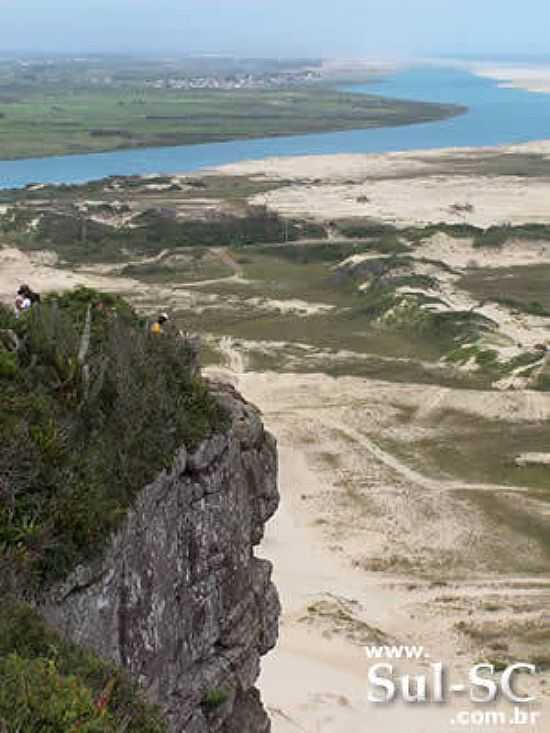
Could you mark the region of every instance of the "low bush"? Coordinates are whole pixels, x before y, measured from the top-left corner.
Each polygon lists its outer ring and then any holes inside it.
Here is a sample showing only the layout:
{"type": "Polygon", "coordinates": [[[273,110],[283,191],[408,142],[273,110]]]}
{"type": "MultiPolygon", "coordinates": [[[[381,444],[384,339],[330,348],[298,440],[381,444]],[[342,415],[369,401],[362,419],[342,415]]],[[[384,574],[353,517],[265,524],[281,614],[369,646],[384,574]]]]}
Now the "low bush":
{"type": "Polygon", "coordinates": [[[545,306],[538,301],[525,301],[507,297],[496,297],[493,301],[508,308],[513,309],[526,314],[543,317],[550,317],[550,311],[544,307],[545,306]]]}
{"type": "Polygon", "coordinates": [[[449,224],[442,222],[440,223],[427,225],[423,227],[410,227],[402,230],[402,234],[410,241],[414,243],[419,243],[439,233],[443,233],[451,237],[462,239],[473,238],[483,232],[483,230],[472,225],[462,223],[460,224],[449,224]]]}
{"type": "Polygon", "coordinates": [[[392,225],[383,223],[373,219],[365,218],[354,218],[350,219],[344,219],[338,220],[333,223],[333,227],[338,233],[347,238],[363,239],[384,237],[385,235],[394,233],[396,228],[392,225]]]}
{"type": "Polygon", "coordinates": [[[504,246],[511,237],[513,233],[512,227],[508,226],[493,226],[482,231],[475,236],[473,244],[476,248],[489,247],[498,248],[504,246]]]}
{"type": "Polygon", "coordinates": [[[207,693],[202,703],[203,708],[205,708],[207,712],[213,711],[222,706],[228,699],[228,695],[226,691],[221,689],[215,688],[207,693]]]}

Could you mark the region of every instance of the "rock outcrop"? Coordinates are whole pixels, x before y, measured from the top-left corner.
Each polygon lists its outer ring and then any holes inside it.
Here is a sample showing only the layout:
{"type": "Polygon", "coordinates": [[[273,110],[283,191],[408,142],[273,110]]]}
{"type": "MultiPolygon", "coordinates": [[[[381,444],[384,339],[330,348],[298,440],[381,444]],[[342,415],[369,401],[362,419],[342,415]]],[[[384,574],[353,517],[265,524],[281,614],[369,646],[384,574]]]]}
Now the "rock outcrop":
{"type": "Polygon", "coordinates": [[[99,655],[127,668],[164,711],[171,733],[263,733],[270,730],[270,723],[255,686],[261,657],[276,644],[280,607],[276,590],[271,581],[271,564],[254,557],[254,547],[262,540],[265,524],[278,507],[276,442],[264,429],[257,411],[228,386],[211,385],[232,418],[228,433],[212,436],[190,454],[182,447],[170,471],[165,471],[143,491],[101,559],[81,567],[50,593],[41,610],[46,619],[71,639],[96,651],[99,655]]]}

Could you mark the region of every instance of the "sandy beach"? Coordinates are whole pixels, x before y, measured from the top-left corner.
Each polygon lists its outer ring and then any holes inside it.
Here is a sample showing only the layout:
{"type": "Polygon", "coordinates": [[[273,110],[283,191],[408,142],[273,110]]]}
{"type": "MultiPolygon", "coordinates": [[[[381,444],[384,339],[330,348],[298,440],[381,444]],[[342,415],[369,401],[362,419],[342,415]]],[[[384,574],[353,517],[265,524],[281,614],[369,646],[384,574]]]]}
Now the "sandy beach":
{"type": "Polygon", "coordinates": [[[521,89],[536,93],[550,93],[550,66],[508,65],[475,65],[471,69],[476,75],[497,80],[502,88],[510,88],[521,89]]]}

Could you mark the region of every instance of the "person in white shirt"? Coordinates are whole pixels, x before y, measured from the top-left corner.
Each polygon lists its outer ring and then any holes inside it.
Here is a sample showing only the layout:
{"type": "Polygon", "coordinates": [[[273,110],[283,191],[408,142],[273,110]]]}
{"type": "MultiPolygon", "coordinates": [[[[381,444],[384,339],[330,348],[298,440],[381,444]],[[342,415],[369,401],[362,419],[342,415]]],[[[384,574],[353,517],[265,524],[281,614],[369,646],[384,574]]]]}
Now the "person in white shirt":
{"type": "Polygon", "coordinates": [[[19,293],[18,293],[15,300],[15,306],[16,318],[19,318],[22,313],[28,310],[32,307],[32,303],[31,299],[19,293]]]}

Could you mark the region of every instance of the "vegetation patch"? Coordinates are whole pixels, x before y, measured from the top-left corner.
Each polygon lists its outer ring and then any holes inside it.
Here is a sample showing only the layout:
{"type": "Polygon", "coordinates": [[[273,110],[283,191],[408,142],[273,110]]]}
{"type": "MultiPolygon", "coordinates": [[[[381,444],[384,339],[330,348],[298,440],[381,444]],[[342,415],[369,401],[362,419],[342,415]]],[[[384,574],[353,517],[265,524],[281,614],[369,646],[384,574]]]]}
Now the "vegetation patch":
{"type": "Polygon", "coordinates": [[[124,300],[81,288],[61,296],[52,296],[16,321],[0,306],[0,354],[2,366],[0,381],[0,588],[16,587],[19,593],[27,592],[64,577],[77,563],[89,560],[104,548],[108,536],[119,526],[137,493],[164,468],[169,466],[176,450],[180,445],[195,446],[211,432],[224,428],[227,421],[204,383],[194,372],[194,356],[187,342],[178,337],[153,337],[124,300]]]}
{"type": "Polygon", "coordinates": [[[537,241],[550,241],[550,226],[543,224],[525,224],[514,226],[510,225],[496,226],[492,226],[478,234],[474,240],[474,246],[481,247],[500,247],[514,239],[518,240],[537,241]]]}
{"type": "Polygon", "coordinates": [[[447,355],[446,362],[463,365],[473,361],[479,368],[490,368],[498,366],[498,352],[492,349],[483,349],[477,344],[471,344],[469,345],[464,345],[454,350],[447,355]]]}
{"type": "Polygon", "coordinates": [[[485,228],[465,223],[450,224],[445,222],[441,222],[422,226],[416,226],[400,228],[390,224],[367,218],[341,219],[333,223],[334,228],[345,238],[380,238],[398,235],[412,245],[421,243],[437,234],[442,233],[456,239],[471,239],[475,247],[479,248],[488,247],[499,248],[514,240],[531,241],[550,241],[550,225],[534,223],[530,224],[514,225],[509,224],[492,226],[485,228]]]}
{"type": "Polygon", "coordinates": [[[117,733],[124,731],[135,733],[165,733],[167,728],[158,710],[145,702],[141,692],[122,670],[98,658],[94,654],[64,640],[44,623],[38,614],[27,605],[4,600],[0,606],[0,728],[7,733],[31,732],[36,733],[117,733]]]}
{"type": "Polygon", "coordinates": [[[396,230],[393,226],[373,219],[365,218],[354,218],[350,219],[341,219],[333,222],[334,229],[342,236],[348,238],[360,239],[381,238],[385,236],[394,234],[396,230]]]}
{"type": "Polygon", "coordinates": [[[228,697],[228,693],[222,689],[216,688],[209,691],[205,696],[202,703],[203,708],[208,712],[212,712],[220,707],[227,701],[228,697]]]}
{"type": "Polygon", "coordinates": [[[326,239],[325,228],[312,222],[285,219],[263,206],[247,206],[239,215],[218,213],[199,219],[179,219],[176,209],[163,207],[149,208],[136,215],[129,224],[118,226],[96,221],[69,207],[63,211],[17,206],[11,208],[0,220],[0,231],[11,237],[15,244],[23,249],[51,249],[68,262],[125,262],[130,252],[132,256],[153,256],[168,248],[170,250],[226,246],[242,247],[264,243],[283,243],[305,238],[326,239]]]}
{"type": "Polygon", "coordinates": [[[438,297],[427,294],[422,291],[438,289],[437,279],[430,275],[415,273],[411,266],[413,260],[409,257],[398,256],[387,259],[373,260],[361,264],[351,274],[356,278],[368,271],[371,277],[370,285],[361,292],[361,305],[356,309],[371,319],[378,319],[385,325],[395,328],[413,328],[418,335],[434,340],[446,348],[455,350],[463,344],[477,340],[482,333],[494,329],[495,325],[491,320],[477,313],[470,311],[433,310],[429,307],[442,305],[443,301],[438,297]],[[406,292],[407,288],[414,292],[406,292]]]}
{"type": "Polygon", "coordinates": [[[358,644],[375,643],[380,644],[389,642],[387,635],[379,629],[369,625],[359,617],[361,609],[357,603],[337,597],[327,597],[311,603],[307,608],[307,615],[301,618],[301,623],[320,623],[327,628],[328,634],[343,634],[352,642],[358,644]]]}
{"type": "Polygon", "coordinates": [[[337,263],[355,254],[362,253],[369,248],[369,243],[331,242],[333,241],[310,244],[298,244],[278,245],[277,247],[259,246],[255,248],[255,252],[260,255],[273,256],[294,264],[307,265],[313,263],[337,263]]]}

